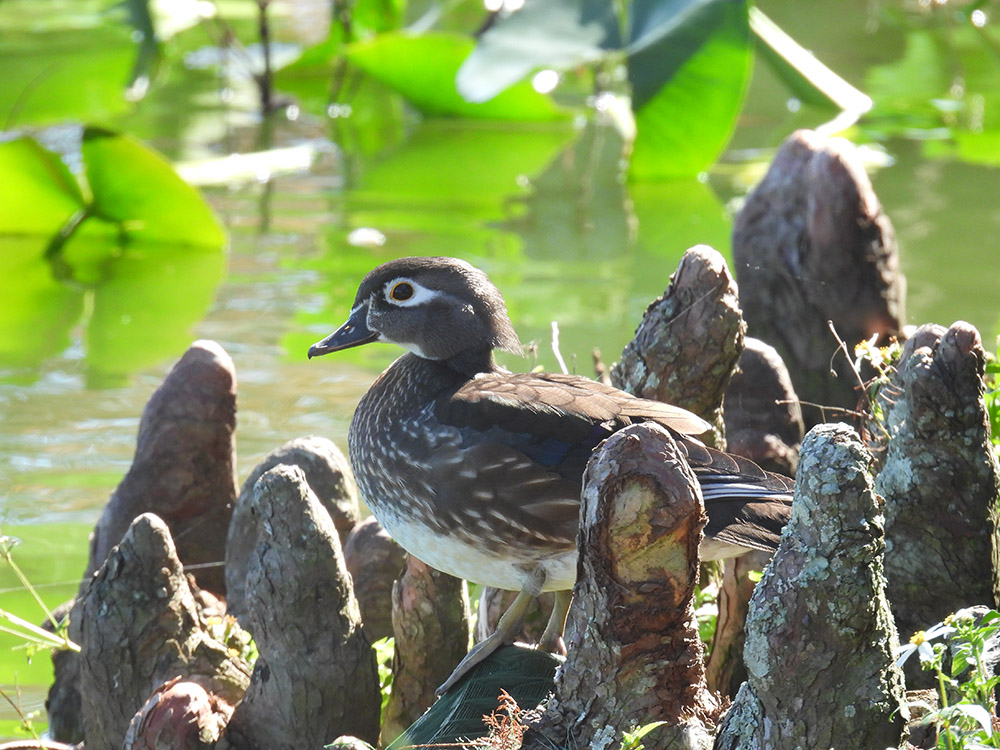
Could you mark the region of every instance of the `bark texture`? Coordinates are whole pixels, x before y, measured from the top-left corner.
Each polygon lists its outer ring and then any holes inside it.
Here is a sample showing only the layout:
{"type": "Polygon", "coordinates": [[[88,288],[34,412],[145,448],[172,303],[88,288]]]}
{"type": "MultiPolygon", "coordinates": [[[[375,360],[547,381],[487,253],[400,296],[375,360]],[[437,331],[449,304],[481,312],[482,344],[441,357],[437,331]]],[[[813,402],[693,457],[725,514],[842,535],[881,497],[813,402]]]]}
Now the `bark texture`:
{"type": "Polygon", "coordinates": [[[746,326],[742,317],[735,283],[721,255],[708,246],[700,245],[688,250],[682,258],[665,294],[649,305],[632,341],[624,349],[619,364],[611,371],[613,385],[637,396],[668,402],[687,409],[709,421],[714,427],[714,446],[724,447],[722,405],[725,390],[741,353],[746,326]]]}
{"type": "Polygon", "coordinates": [[[727,450],[750,459],[767,470],[789,476],[794,476],[797,468],[799,450],[804,433],[804,426],[801,408],[787,369],[781,357],[773,347],[753,337],[745,337],[743,352],[725,393],[725,423],[727,450]]]}
{"type": "Polygon", "coordinates": [[[225,739],[234,747],[273,750],[319,747],[346,733],[374,742],[377,737],[380,702],[374,656],[361,627],[359,611],[345,567],[338,535],[328,512],[317,499],[300,468],[281,465],[266,472],[256,483],[250,507],[257,539],[247,572],[247,627],[253,634],[260,654],[244,699],[235,710],[225,739]]]}
{"type": "MultiPolygon", "coordinates": [[[[895,233],[875,194],[854,147],[842,138],[825,139],[809,130],[794,132],[780,148],[763,180],[747,198],[733,225],[733,257],[742,306],[751,334],[776,347],[789,369],[796,392],[806,402],[854,410],[860,395],[855,389],[858,381],[828,326],[829,320],[849,347],[876,334],[883,340],[900,334],[904,320],[905,283],[900,271],[895,233]],[[838,376],[830,376],[831,363],[838,376]]],[[[806,411],[807,426],[823,421],[823,414],[814,408],[806,411]]]]}
{"type": "Polygon", "coordinates": [[[117,545],[135,518],[145,512],[155,513],[169,526],[180,560],[195,576],[200,587],[219,594],[226,593],[222,562],[225,552],[225,541],[237,489],[235,470],[236,375],[231,358],[216,342],[204,340],[193,343],[148,401],[140,421],[135,455],[130,469],[111,496],[92,534],[90,557],[84,581],[102,564],[113,546],[117,545]]]}
{"type": "Polygon", "coordinates": [[[723,564],[723,576],[717,600],[718,613],[711,651],[706,666],[706,680],[711,689],[725,696],[734,697],[740,686],[748,678],[743,658],[745,640],[745,624],[749,609],[749,602],[756,584],[750,574],[764,570],[771,557],[769,553],[754,551],[740,557],[725,560],[723,564]]]}
{"type": "MultiPolygon", "coordinates": [[[[727,451],[752,459],[765,469],[794,477],[798,462],[798,454],[804,431],[801,409],[786,367],[774,348],[755,338],[747,337],[738,367],[726,389],[724,413],[727,451]]],[[[718,618],[707,668],[708,686],[724,695],[734,696],[746,677],[743,655],[745,620],[755,583],[749,575],[764,568],[771,556],[763,553],[753,553],[724,561],[722,582],[718,599],[718,618]]]]}
{"type": "Polygon", "coordinates": [[[841,748],[847,737],[851,748],[878,750],[899,745],[906,714],[902,676],[895,662],[896,635],[884,590],[882,507],[872,488],[871,457],[851,428],[837,424],[814,427],[803,443],[792,515],[781,544],[751,600],[747,624],[745,660],[749,675],[725,718],[715,744],[716,750],[759,748],[841,748]]]}
{"type": "MultiPolygon", "coordinates": [[[[54,679],[49,689],[45,704],[49,725],[48,732],[55,740],[73,744],[83,742],[84,737],[81,713],[81,698],[79,688],[80,654],[74,651],[54,649],[50,652],[53,664],[54,679]]],[[[71,613],[76,600],[70,600],[57,607],[52,613],[56,621],[60,622],[71,613]]],[[[54,630],[47,617],[40,625],[47,630],[54,630]]]]}
{"type": "Polygon", "coordinates": [[[250,507],[255,483],[266,471],[281,464],[298,466],[303,472],[312,491],[332,518],[342,544],[359,519],[359,497],[358,490],[347,460],[338,447],[326,438],[310,436],[294,439],[271,452],[257,464],[244,483],[234,509],[228,531],[225,549],[225,569],[228,613],[238,617],[244,613],[246,592],[244,588],[248,566],[256,541],[250,507]]]}
{"type": "Polygon", "coordinates": [[[366,633],[372,642],[393,635],[392,610],[392,592],[393,584],[406,568],[406,552],[388,534],[374,516],[370,516],[355,526],[348,536],[343,549],[347,569],[351,576],[366,633]]]}
{"type": "Polygon", "coordinates": [[[212,692],[231,704],[238,701],[247,685],[250,671],[246,663],[208,633],[165,523],[153,514],[142,514],[133,523],[119,545],[113,549],[88,585],[73,614],[75,637],[81,646],[80,675],[83,726],[88,748],[121,748],[131,719],[158,686],[175,677],[197,678],[212,692]]]}
{"type": "Polygon", "coordinates": [[[967,323],[957,322],[950,329],[926,324],[917,330],[904,347],[895,377],[880,393],[889,438],[884,465],[876,481],[876,490],[886,498],[887,590],[900,634],[906,640],[914,631],[925,629],[958,609],[975,604],[998,605],[997,554],[1000,483],[997,462],[990,443],[990,430],[983,397],[985,356],[977,330],[967,323]]]}
{"type": "Polygon", "coordinates": [[[643,738],[647,748],[702,748],[711,746],[711,730],[719,714],[719,702],[706,686],[702,650],[691,602],[699,570],[698,547],[706,518],[695,478],[668,433],[656,424],[642,424],[626,428],[610,437],[589,463],[584,482],[580,537],[581,560],[570,617],[574,624],[567,660],[557,679],[555,696],[524,747],[579,746],[601,750],[619,745],[624,730],[658,719],[667,723],[643,738]]]}
{"type": "Polygon", "coordinates": [[[388,744],[424,713],[436,699],[435,687],[444,682],[468,650],[470,626],[468,596],[464,581],[431,568],[411,555],[407,555],[406,570],[392,587],[392,615],[395,644],[393,663],[393,685],[385,711],[381,733],[381,745],[388,744]]]}

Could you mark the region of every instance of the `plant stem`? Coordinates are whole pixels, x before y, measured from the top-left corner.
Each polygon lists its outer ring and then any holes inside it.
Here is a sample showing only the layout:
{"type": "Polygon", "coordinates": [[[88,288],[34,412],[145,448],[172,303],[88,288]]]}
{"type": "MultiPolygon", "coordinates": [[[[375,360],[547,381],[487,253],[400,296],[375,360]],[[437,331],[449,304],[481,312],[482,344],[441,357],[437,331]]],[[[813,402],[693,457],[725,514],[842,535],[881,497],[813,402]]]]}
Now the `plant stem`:
{"type": "MultiPolygon", "coordinates": [[[[939,665],[936,669],[938,678],[941,709],[943,711],[948,708],[948,702],[944,675],[942,670],[939,665]]],[[[952,741],[950,729],[950,723],[947,719],[943,725],[945,743],[948,750],[955,750],[952,741]]]]}
{"type": "Polygon", "coordinates": [[[20,691],[18,687],[18,696],[19,700],[15,702],[2,690],[0,690],[0,696],[8,703],[18,716],[24,729],[31,734],[34,740],[39,743],[39,747],[42,747],[42,740],[29,718],[24,714],[20,706],[20,691]]]}
{"type": "Polygon", "coordinates": [[[19,581],[32,596],[44,613],[47,619],[55,629],[59,627],[52,613],[43,601],[33,586],[32,586],[23,572],[15,562],[9,550],[5,550],[2,555],[3,560],[7,563],[14,572],[19,581]]]}
{"type": "Polygon", "coordinates": [[[265,116],[273,110],[273,73],[271,56],[270,29],[267,14],[269,0],[258,0],[258,28],[263,57],[263,70],[258,79],[262,112],[265,116]]]}
{"type": "Polygon", "coordinates": [[[64,648],[79,652],[80,646],[71,641],[68,636],[58,636],[5,610],[0,609],[0,620],[5,620],[27,631],[30,635],[11,630],[0,625],[0,630],[24,637],[32,638],[51,647],[64,648]]]}

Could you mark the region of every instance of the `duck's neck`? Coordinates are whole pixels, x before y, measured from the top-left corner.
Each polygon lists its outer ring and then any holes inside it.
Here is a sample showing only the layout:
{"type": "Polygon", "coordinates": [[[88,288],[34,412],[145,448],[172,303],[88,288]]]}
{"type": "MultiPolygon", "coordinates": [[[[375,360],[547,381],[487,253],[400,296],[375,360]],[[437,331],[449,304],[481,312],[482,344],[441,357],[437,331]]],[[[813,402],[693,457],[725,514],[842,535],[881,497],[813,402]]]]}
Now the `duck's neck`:
{"type": "MultiPolygon", "coordinates": [[[[468,380],[483,372],[490,372],[498,370],[490,351],[483,356],[464,356],[442,361],[426,359],[412,353],[408,353],[399,358],[383,372],[363,397],[355,416],[381,414],[391,411],[399,414],[422,408],[427,402],[445,392],[458,388],[468,380]]],[[[370,428],[378,427],[373,423],[370,428]]]]}
{"type": "Polygon", "coordinates": [[[491,349],[472,351],[466,351],[441,363],[457,373],[469,378],[481,373],[496,371],[498,368],[491,349]]]}

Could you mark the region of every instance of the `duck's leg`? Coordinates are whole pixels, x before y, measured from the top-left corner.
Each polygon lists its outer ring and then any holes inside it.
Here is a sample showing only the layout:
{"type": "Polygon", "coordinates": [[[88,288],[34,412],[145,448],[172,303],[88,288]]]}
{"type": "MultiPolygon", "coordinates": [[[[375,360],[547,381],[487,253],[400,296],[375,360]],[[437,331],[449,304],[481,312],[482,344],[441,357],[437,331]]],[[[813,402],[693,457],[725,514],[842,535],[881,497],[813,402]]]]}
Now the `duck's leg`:
{"type": "Polygon", "coordinates": [[[554,591],[553,607],[549,619],[538,644],[538,649],[551,653],[565,655],[566,651],[562,638],[568,610],[572,600],[572,590],[567,590],[554,591]]]}
{"type": "Polygon", "coordinates": [[[533,599],[540,594],[545,578],[544,570],[540,567],[533,570],[528,580],[511,604],[500,618],[493,633],[473,647],[456,667],[446,681],[436,689],[436,695],[443,695],[474,667],[482,662],[501,646],[512,643],[522,627],[526,613],[533,599]]]}
{"type": "Polygon", "coordinates": [[[512,603],[498,621],[496,629],[492,634],[475,645],[466,655],[443,684],[436,689],[436,694],[440,696],[451,688],[475,666],[482,662],[501,646],[511,642],[522,627],[525,615],[529,606],[536,595],[523,588],[512,603]]]}

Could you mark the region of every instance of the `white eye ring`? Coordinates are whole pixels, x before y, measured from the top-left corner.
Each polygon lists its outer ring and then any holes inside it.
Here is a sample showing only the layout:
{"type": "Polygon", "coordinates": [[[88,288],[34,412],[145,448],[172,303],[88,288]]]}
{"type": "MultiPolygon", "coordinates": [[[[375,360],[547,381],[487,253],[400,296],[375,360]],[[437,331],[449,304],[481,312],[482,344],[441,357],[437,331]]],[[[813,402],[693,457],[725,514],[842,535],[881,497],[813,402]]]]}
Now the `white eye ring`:
{"type": "Polygon", "coordinates": [[[402,307],[410,307],[423,304],[440,295],[439,291],[431,290],[408,278],[398,277],[387,282],[384,286],[384,297],[391,304],[402,307]]]}

